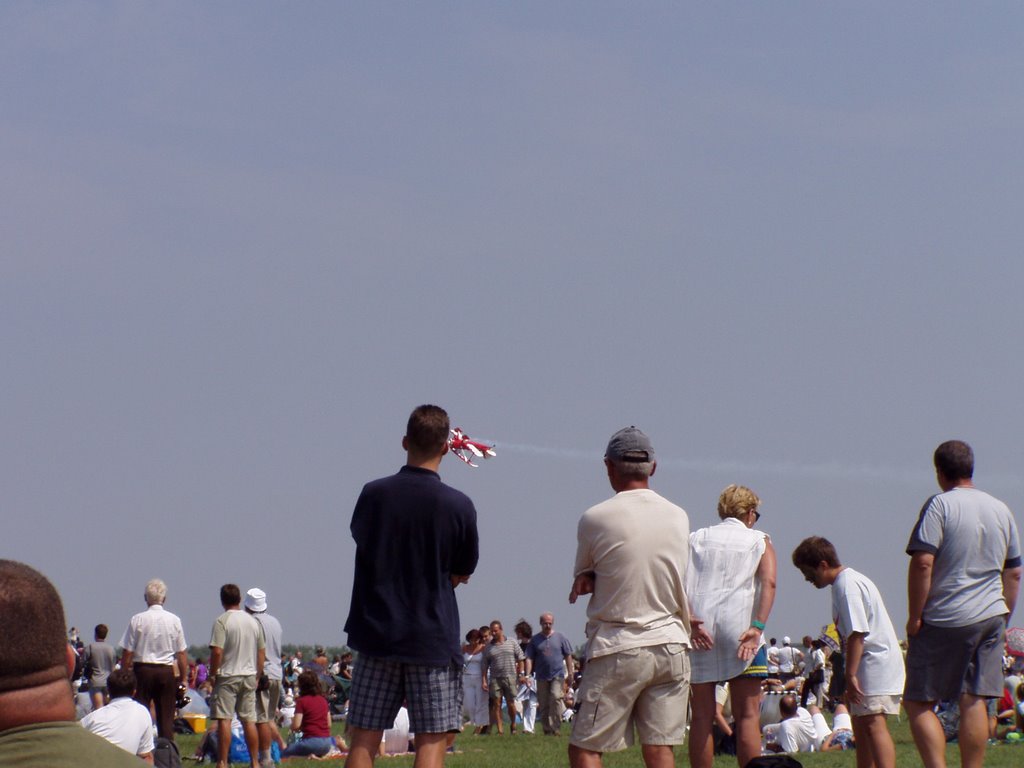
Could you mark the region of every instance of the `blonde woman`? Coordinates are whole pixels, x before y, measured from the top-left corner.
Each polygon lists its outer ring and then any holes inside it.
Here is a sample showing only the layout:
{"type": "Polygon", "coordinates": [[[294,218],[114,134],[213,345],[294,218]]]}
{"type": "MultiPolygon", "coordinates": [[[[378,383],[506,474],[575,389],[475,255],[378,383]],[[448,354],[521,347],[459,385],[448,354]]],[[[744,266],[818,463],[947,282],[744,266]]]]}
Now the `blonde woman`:
{"type": "Polygon", "coordinates": [[[767,651],[762,634],[774,601],[776,585],[776,555],[768,535],[753,528],[761,516],[758,510],[761,501],[754,492],[744,486],[730,485],[721,494],[718,505],[719,523],[690,534],[691,553],[686,576],[686,591],[690,606],[694,650],[691,654],[691,727],[688,745],[690,763],[693,768],[710,768],[713,761],[712,727],[715,716],[715,684],[728,682],[735,721],[736,755],[741,768],[761,752],[759,701],[761,685],[767,674],[767,651]]]}

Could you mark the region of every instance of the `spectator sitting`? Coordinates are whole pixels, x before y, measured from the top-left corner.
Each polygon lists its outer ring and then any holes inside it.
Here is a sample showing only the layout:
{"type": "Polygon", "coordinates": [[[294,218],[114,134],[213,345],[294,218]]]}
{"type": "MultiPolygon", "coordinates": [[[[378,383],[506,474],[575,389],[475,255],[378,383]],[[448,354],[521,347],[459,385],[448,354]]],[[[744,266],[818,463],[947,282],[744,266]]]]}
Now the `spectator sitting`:
{"type": "Polygon", "coordinates": [[[852,719],[845,705],[837,704],[834,715],[833,728],[829,729],[824,717],[818,707],[812,704],[808,709],[812,717],[818,741],[818,751],[840,751],[851,750],[856,748],[852,724],[852,719]]]}
{"type": "Polygon", "coordinates": [[[799,706],[795,695],[787,694],[780,699],[779,705],[780,721],[767,745],[767,750],[771,752],[813,752],[819,742],[813,719],[807,710],[799,706]]]}
{"type": "Polygon", "coordinates": [[[392,727],[384,731],[380,745],[379,756],[405,754],[410,752],[410,744],[414,737],[410,730],[410,723],[407,707],[401,706],[392,727]]]}
{"type": "Polygon", "coordinates": [[[108,704],[94,711],[81,720],[81,724],[89,731],[104,738],[112,743],[152,764],[154,746],[153,725],[149,710],[132,698],[136,691],[136,678],[132,669],[117,669],[108,675],[106,686],[112,699],[108,704]]]}
{"type": "Polygon", "coordinates": [[[321,692],[319,679],[316,673],[307,669],[298,676],[299,695],[290,727],[293,733],[301,732],[301,738],[289,745],[282,754],[282,758],[305,756],[323,757],[329,753],[332,747],[345,748],[344,741],[339,738],[337,743],[331,736],[331,721],[328,702],[321,692]]]}

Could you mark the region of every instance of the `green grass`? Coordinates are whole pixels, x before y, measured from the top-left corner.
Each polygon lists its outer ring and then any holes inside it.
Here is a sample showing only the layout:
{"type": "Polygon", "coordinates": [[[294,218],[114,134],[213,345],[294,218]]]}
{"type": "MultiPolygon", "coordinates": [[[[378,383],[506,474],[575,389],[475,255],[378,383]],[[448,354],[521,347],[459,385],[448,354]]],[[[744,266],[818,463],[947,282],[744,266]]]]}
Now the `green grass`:
{"type": "MultiPolygon", "coordinates": [[[[567,750],[569,727],[565,726],[560,737],[521,734],[514,736],[479,736],[460,734],[456,741],[457,754],[449,755],[445,764],[451,768],[563,768],[568,765],[567,750]]],[[[921,763],[912,741],[905,717],[900,721],[890,717],[890,728],[893,733],[897,754],[897,765],[901,768],[917,768],[921,763]]],[[[1018,768],[1024,764],[1024,743],[991,745],[986,752],[985,765],[995,768],[1018,768]]],[[[854,768],[856,756],[850,752],[800,754],[795,757],[808,768],[854,768]]],[[[604,764],[610,768],[642,768],[643,764],[638,745],[623,752],[606,754],[604,764]]],[[[413,764],[413,755],[380,758],[378,765],[394,768],[404,768],[413,764]]],[[[199,736],[178,736],[178,744],[183,756],[192,754],[199,740],[199,736]]],[[[736,768],[735,757],[716,757],[715,768],[736,768]]],[[[959,755],[955,744],[947,747],[948,765],[959,766],[959,755]]],[[[685,746],[676,749],[676,762],[679,767],[688,765],[685,746]]],[[[323,763],[289,760],[286,764],[315,766],[323,763]]],[[[336,735],[343,735],[343,725],[336,723],[333,730],[336,735]]],[[[330,762],[325,765],[338,766],[344,764],[339,760],[330,762]]]]}

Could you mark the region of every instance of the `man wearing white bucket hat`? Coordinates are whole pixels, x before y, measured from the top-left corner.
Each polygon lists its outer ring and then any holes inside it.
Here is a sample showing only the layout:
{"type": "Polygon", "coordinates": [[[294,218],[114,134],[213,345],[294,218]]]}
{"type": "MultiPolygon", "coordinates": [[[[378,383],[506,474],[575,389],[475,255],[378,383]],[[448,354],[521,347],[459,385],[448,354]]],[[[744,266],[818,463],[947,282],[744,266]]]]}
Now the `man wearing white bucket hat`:
{"type": "Polygon", "coordinates": [[[265,649],[264,676],[266,680],[260,679],[256,697],[257,725],[260,765],[272,765],[271,750],[272,743],[276,741],[281,749],[285,747],[276,723],[276,717],[281,694],[283,672],[281,648],[282,644],[282,628],[279,621],[267,612],[268,608],[266,593],[256,586],[247,591],[244,601],[244,607],[263,627],[266,645],[265,649]]]}

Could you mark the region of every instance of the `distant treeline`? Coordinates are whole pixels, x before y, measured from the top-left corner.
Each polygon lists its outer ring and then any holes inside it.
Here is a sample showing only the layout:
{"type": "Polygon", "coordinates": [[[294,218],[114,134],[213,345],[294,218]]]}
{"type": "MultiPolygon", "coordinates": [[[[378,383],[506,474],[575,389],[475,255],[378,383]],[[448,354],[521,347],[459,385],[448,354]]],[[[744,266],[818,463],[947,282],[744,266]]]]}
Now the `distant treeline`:
{"type": "MultiPolygon", "coordinates": [[[[296,651],[302,651],[304,663],[311,660],[315,657],[315,646],[300,644],[283,644],[282,653],[290,657],[295,655],[296,651]]],[[[210,651],[208,646],[191,645],[186,649],[190,659],[201,659],[208,660],[210,651]]],[[[325,654],[330,662],[336,655],[340,656],[351,650],[345,646],[325,646],[325,654]]]]}

